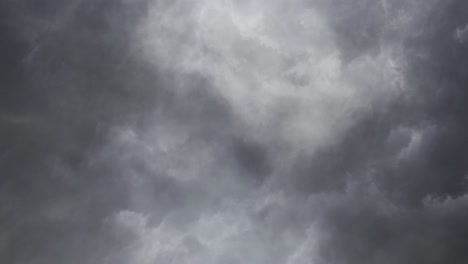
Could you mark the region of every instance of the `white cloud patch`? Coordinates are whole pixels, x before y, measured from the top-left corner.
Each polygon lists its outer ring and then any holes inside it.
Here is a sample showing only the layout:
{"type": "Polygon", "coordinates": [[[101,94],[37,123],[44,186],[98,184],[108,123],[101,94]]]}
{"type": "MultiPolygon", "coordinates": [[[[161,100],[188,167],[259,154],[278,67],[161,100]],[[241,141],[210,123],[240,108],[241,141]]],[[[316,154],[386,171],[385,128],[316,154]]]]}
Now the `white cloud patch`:
{"type": "Polygon", "coordinates": [[[466,43],[468,40],[468,25],[465,26],[460,28],[458,28],[456,29],[454,35],[455,39],[459,41],[461,43],[466,43]]]}
{"type": "MultiPolygon", "coordinates": [[[[402,77],[398,67],[399,61],[398,49],[389,45],[374,54],[363,54],[347,64],[342,63],[334,34],[327,21],[313,5],[307,6],[299,1],[286,2],[282,1],[205,1],[176,1],[169,3],[157,1],[152,5],[137,37],[143,51],[142,56],[153,62],[160,68],[181,74],[195,73],[208,79],[212,88],[210,92],[227,100],[235,114],[248,130],[261,137],[270,137],[313,152],[317,148],[326,144],[352,124],[360,111],[366,110],[382,98],[390,98],[401,90],[402,77]]],[[[201,89],[188,83],[179,89],[201,89]]]]}
{"type": "Polygon", "coordinates": [[[217,208],[206,210],[197,218],[184,227],[182,227],[168,215],[162,222],[155,226],[148,225],[145,216],[129,211],[120,212],[114,217],[117,229],[130,230],[141,235],[128,247],[128,250],[109,257],[112,261],[123,257],[129,262],[138,264],[155,263],[243,263],[246,261],[257,263],[289,263],[294,264],[303,263],[312,256],[314,245],[320,239],[320,234],[312,223],[302,235],[298,227],[282,227],[281,223],[287,215],[265,215],[261,210],[267,210],[267,206],[274,206],[277,212],[285,212],[285,206],[291,207],[291,204],[277,203],[281,199],[281,195],[268,194],[267,198],[262,196],[254,198],[228,201],[227,199],[217,208]],[[259,225],[259,221],[264,221],[264,225],[259,225]]]}

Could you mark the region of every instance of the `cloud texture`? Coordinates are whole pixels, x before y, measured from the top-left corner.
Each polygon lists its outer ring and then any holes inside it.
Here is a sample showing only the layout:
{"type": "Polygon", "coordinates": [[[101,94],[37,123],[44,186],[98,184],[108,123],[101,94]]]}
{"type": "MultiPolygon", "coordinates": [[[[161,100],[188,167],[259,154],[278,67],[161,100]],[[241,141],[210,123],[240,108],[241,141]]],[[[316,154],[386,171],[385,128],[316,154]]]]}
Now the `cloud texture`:
{"type": "Polygon", "coordinates": [[[219,264],[254,263],[258,264],[463,263],[468,262],[467,187],[468,157],[466,87],[468,80],[468,4],[460,0],[310,0],[223,0],[133,0],[106,0],[30,1],[5,1],[0,4],[0,49],[2,60],[0,79],[0,261],[7,263],[219,264]]]}

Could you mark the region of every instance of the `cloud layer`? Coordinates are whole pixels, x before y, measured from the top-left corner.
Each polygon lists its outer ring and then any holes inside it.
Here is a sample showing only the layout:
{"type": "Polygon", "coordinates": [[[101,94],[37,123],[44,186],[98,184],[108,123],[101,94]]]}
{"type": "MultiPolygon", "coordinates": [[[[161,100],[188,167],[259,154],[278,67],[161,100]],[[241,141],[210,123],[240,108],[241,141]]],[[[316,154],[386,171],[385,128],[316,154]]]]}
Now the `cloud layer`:
{"type": "Polygon", "coordinates": [[[49,0],[0,3],[2,65],[0,107],[0,224],[0,260],[6,263],[125,263],[139,264],[170,263],[285,263],[289,264],[406,263],[466,263],[467,226],[466,222],[467,158],[465,84],[468,80],[466,38],[468,5],[460,1],[314,0],[275,1],[253,0],[99,1],[71,0],[58,3],[49,0]]]}

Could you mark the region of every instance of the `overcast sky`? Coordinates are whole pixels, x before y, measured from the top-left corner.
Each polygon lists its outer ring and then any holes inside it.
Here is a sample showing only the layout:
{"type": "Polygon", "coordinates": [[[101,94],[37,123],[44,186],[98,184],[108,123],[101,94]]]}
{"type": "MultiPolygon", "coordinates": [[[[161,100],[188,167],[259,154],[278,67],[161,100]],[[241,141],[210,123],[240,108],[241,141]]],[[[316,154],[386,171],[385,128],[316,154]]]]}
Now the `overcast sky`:
{"type": "Polygon", "coordinates": [[[20,0],[3,0],[0,9],[0,263],[12,264],[420,264],[468,263],[468,16],[468,1],[458,0],[20,0]]]}

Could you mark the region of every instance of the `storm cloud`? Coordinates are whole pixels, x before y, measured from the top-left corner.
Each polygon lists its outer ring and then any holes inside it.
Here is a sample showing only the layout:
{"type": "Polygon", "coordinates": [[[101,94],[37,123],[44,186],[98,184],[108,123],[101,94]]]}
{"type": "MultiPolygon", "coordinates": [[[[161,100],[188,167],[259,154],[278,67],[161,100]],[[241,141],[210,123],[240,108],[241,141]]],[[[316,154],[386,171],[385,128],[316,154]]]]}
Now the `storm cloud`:
{"type": "Polygon", "coordinates": [[[103,0],[31,1],[0,2],[0,51],[2,60],[0,78],[0,255],[1,263],[111,263],[115,264],[222,263],[291,264],[416,263],[467,263],[468,227],[467,220],[468,112],[466,107],[468,75],[468,3],[460,0],[289,0],[171,0],[103,0]]]}

